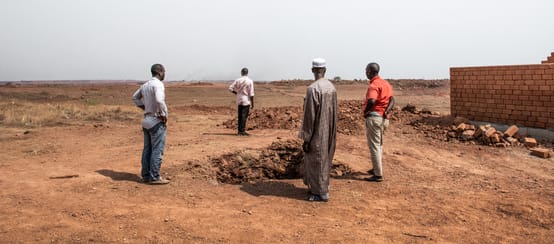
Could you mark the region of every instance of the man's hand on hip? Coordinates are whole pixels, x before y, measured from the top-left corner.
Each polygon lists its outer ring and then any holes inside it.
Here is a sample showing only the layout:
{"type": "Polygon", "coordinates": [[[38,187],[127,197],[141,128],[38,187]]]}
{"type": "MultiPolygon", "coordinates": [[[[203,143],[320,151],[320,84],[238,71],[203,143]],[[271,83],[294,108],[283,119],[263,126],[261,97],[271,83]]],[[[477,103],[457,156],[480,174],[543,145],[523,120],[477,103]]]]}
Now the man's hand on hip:
{"type": "Polygon", "coordinates": [[[165,116],[159,116],[158,118],[166,125],[167,125],[167,117],[165,116]]]}

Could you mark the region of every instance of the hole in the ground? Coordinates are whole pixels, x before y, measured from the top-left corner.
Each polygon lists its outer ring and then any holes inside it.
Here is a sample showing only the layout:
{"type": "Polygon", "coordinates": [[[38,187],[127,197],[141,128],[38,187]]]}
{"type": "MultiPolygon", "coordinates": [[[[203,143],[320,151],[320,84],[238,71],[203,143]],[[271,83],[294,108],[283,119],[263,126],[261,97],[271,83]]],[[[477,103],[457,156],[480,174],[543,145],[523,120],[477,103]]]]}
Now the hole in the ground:
{"type": "MultiPolygon", "coordinates": [[[[298,140],[287,140],[285,141],[279,141],[272,143],[269,147],[259,150],[245,150],[233,153],[222,155],[222,156],[211,160],[212,165],[216,168],[216,176],[218,181],[222,183],[235,184],[240,184],[246,182],[257,182],[272,179],[295,179],[302,178],[303,174],[303,152],[301,149],[301,142],[298,140]]],[[[335,161],[331,170],[331,176],[338,177],[342,177],[352,173],[350,167],[335,161]]]]}

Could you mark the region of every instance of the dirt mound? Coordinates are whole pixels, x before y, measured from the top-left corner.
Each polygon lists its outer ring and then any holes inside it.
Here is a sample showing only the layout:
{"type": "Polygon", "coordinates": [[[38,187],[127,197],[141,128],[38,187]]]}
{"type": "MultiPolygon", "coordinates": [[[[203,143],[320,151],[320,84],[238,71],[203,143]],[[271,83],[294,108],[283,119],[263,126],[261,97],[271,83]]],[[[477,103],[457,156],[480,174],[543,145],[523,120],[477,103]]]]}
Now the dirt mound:
{"type": "Polygon", "coordinates": [[[357,135],[365,133],[364,124],[364,119],[362,115],[361,110],[362,105],[361,101],[355,100],[344,100],[339,102],[339,107],[338,122],[337,129],[338,133],[349,135],[357,135]]]}
{"type": "Polygon", "coordinates": [[[449,115],[445,116],[426,114],[411,114],[407,112],[402,112],[403,114],[402,119],[404,119],[406,124],[412,126],[416,130],[424,134],[426,137],[441,141],[448,141],[447,134],[451,126],[454,122],[455,118],[449,115]]]}
{"type": "MultiPolygon", "coordinates": [[[[301,127],[302,111],[300,107],[292,107],[279,107],[265,108],[253,110],[251,112],[247,122],[247,130],[262,129],[295,129],[301,127]]],[[[222,124],[227,128],[236,129],[238,121],[236,115],[234,118],[226,121],[222,124]]]]}
{"type": "MultiPolygon", "coordinates": [[[[298,140],[287,140],[285,141],[278,141],[273,143],[265,149],[259,150],[244,150],[224,155],[220,157],[211,159],[212,164],[216,169],[216,176],[218,181],[223,183],[236,184],[247,182],[257,182],[272,179],[290,179],[301,178],[303,174],[303,152],[301,149],[301,142],[298,140]]],[[[331,176],[342,177],[352,173],[351,167],[335,161],[331,170],[331,176]]]]}
{"type": "MultiPolygon", "coordinates": [[[[265,108],[252,111],[247,122],[247,130],[262,129],[288,129],[288,130],[301,128],[303,112],[300,107],[290,107],[279,107],[265,108]]],[[[364,133],[363,117],[360,112],[361,102],[354,100],[347,100],[343,101],[339,101],[338,124],[337,129],[338,133],[349,135],[362,134],[364,133]]],[[[222,123],[226,128],[237,129],[237,117],[235,117],[222,123]]]]}

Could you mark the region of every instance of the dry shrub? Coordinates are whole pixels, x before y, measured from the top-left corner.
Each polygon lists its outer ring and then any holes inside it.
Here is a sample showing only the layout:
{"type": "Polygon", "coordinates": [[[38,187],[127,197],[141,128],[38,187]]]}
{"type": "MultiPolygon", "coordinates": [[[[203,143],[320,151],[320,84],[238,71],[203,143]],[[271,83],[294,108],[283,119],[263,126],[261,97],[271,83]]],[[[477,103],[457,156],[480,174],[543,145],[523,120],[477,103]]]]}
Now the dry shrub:
{"type": "Polygon", "coordinates": [[[91,121],[125,121],[132,120],[138,117],[141,113],[134,108],[123,108],[119,106],[105,105],[90,106],[82,104],[68,103],[64,103],[52,104],[48,103],[44,104],[28,102],[13,102],[4,102],[0,103],[0,124],[5,126],[24,127],[33,127],[50,126],[64,124],[71,124],[76,122],[91,121]]]}

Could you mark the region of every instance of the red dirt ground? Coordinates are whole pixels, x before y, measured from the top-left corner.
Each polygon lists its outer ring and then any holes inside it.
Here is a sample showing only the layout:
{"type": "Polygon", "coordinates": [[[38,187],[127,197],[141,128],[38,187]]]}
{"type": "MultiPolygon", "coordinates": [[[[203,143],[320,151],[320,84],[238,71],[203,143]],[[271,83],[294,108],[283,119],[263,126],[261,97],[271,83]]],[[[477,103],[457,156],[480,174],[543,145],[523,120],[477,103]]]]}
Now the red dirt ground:
{"type": "MultiPolygon", "coordinates": [[[[0,180],[0,243],[52,242],[73,243],[109,242],[118,243],[172,243],[236,242],[257,243],[340,242],[361,243],[388,242],[523,243],[554,243],[554,159],[533,158],[525,147],[499,148],[443,141],[409,124],[409,119],[393,120],[384,140],[384,182],[372,183],[362,180],[370,166],[368,151],[363,130],[351,134],[339,133],[335,160],[348,166],[353,173],[331,179],[330,201],[326,203],[305,202],[306,190],[301,179],[266,180],[234,184],[219,183],[212,165],[215,159],[240,151],[255,152],[264,151],[274,143],[296,138],[297,129],[253,129],[250,137],[237,137],[234,130],[226,128],[221,124],[235,116],[234,99],[223,84],[215,84],[190,86],[169,83],[166,88],[170,114],[162,174],[173,181],[167,186],[152,186],[139,183],[140,155],[142,148],[141,116],[138,108],[134,117],[122,119],[105,117],[100,121],[60,119],[64,123],[45,126],[0,124],[0,169],[4,176],[0,180]]],[[[106,105],[119,105],[123,110],[132,108],[130,97],[137,85],[108,85],[102,86],[2,87],[0,102],[42,104],[85,103],[96,108],[106,105]]],[[[288,106],[300,107],[306,87],[257,84],[257,109],[288,106]]],[[[399,107],[409,102],[448,115],[449,90],[439,87],[397,91],[399,107]]],[[[337,85],[340,100],[357,100],[363,97],[365,86],[359,84],[337,85]]]]}

